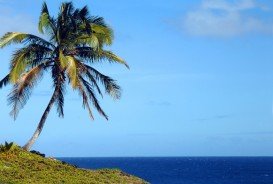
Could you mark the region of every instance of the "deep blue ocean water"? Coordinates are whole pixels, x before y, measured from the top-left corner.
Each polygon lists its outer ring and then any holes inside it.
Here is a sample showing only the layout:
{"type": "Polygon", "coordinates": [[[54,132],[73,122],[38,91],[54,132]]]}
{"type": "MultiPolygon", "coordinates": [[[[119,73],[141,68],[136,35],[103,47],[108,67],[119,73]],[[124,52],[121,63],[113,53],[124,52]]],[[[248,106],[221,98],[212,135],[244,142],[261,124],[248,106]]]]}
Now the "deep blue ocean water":
{"type": "Polygon", "coordinates": [[[145,158],[138,157],[134,158],[58,158],[64,161],[78,166],[78,167],[90,169],[113,168],[117,168],[134,175],[140,177],[153,184],[273,184],[273,157],[164,157],[149,157],[145,158]]]}

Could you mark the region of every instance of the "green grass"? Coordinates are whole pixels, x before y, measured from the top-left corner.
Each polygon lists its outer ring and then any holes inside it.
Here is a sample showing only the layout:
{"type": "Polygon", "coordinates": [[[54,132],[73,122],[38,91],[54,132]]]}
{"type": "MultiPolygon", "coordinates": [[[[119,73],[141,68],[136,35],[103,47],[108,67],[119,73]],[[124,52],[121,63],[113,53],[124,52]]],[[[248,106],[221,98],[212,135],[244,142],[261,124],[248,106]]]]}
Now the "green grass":
{"type": "Polygon", "coordinates": [[[44,158],[38,155],[28,152],[13,144],[13,145],[0,146],[0,183],[3,184],[48,184],[46,183],[55,184],[59,184],[63,183],[72,184],[143,184],[148,183],[143,180],[134,176],[125,173],[119,170],[111,169],[94,170],[78,169],[71,165],[64,164],[60,161],[54,159],[48,158],[44,158]]]}

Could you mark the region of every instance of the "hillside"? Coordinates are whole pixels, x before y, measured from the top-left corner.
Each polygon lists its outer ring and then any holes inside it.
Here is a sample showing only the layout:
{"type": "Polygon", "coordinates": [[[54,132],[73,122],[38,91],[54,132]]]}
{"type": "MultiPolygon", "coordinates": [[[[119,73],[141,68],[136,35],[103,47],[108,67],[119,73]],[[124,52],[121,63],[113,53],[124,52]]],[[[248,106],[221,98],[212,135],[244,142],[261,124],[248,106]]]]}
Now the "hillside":
{"type": "Polygon", "coordinates": [[[80,169],[52,158],[45,158],[36,154],[23,150],[18,146],[13,144],[0,145],[0,183],[9,184],[29,183],[30,184],[44,184],[48,183],[52,184],[56,183],[91,184],[142,184],[146,183],[146,182],[138,178],[125,173],[119,170],[108,169],[96,170],[92,170],[80,169]]]}

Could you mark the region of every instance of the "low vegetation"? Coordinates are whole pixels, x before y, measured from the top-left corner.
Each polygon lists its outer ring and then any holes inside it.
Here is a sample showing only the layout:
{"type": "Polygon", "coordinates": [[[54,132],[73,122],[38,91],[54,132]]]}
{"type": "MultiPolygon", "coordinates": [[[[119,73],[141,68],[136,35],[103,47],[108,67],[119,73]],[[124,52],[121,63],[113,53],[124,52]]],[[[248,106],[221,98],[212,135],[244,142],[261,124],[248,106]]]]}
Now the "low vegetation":
{"type": "Polygon", "coordinates": [[[45,158],[37,154],[26,151],[21,148],[14,143],[7,144],[3,145],[0,145],[0,184],[20,184],[24,183],[35,184],[47,184],[45,183],[56,184],[64,183],[73,184],[130,184],[145,184],[146,182],[138,178],[125,173],[119,170],[113,169],[89,170],[76,168],[76,167],[62,162],[58,160],[51,158],[45,158]]]}

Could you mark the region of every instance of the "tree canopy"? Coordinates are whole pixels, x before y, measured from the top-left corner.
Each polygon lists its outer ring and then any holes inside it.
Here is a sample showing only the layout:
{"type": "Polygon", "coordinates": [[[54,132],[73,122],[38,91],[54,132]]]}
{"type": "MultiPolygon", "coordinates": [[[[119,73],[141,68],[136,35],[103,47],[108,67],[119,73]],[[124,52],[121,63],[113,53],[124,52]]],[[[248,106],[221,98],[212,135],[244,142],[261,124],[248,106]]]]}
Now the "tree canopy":
{"type": "Polygon", "coordinates": [[[54,90],[52,97],[39,123],[41,130],[53,103],[57,106],[57,112],[60,117],[64,117],[64,97],[66,84],[70,85],[72,89],[77,90],[82,98],[83,107],[87,109],[91,118],[93,119],[93,114],[90,105],[92,103],[95,109],[104,117],[108,120],[108,117],[101,107],[96,95],[103,95],[101,88],[103,86],[107,94],[115,99],[119,99],[121,94],[120,88],[112,78],[101,73],[93,67],[94,63],[105,61],[122,64],[129,68],[126,62],[112,52],[105,49],[105,46],[110,46],[113,42],[113,31],[106,23],[102,17],[94,16],[90,16],[87,5],[80,9],[73,6],[72,2],[61,4],[59,12],[56,18],[50,15],[47,4],[43,3],[38,26],[39,32],[45,36],[42,37],[22,32],[7,32],[0,40],[0,49],[13,44],[20,44],[24,45],[13,53],[10,63],[10,71],[0,82],[0,88],[9,84],[13,86],[11,93],[8,96],[8,101],[12,108],[11,115],[16,119],[21,108],[23,108],[30,96],[33,89],[42,77],[45,72],[50,72],[51,74],[54,90]]]}

